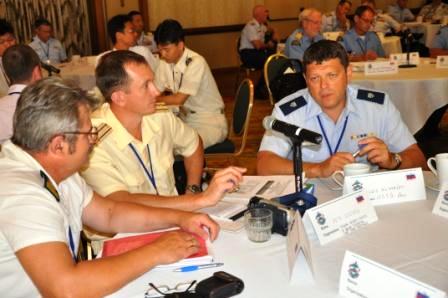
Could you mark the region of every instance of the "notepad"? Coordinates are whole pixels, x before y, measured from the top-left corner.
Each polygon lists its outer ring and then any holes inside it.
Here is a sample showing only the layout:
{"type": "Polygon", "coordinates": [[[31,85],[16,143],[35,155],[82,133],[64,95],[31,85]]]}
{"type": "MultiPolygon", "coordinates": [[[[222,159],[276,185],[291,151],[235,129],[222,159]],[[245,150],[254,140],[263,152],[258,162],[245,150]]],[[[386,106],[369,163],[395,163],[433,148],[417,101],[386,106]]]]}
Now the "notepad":
{"type": "MultiPolygon", "coordinates": [[[[119,255],[151,243],[161,236],[173,230],[165,230],[152,233],[141,234],[108,240],[104,241],[102,253],[102,257],[107,257],[119,255]]],[[[211,252],[210,242],[197,235],[191,234],[195,237],[199,244],[199,251],[196,253],[184,259],[174,263],[165,265],[160,265],[154,268],[156,269],[169,269],[192,265],[208,264],[213,262],[213,255],[211,252]]]]}

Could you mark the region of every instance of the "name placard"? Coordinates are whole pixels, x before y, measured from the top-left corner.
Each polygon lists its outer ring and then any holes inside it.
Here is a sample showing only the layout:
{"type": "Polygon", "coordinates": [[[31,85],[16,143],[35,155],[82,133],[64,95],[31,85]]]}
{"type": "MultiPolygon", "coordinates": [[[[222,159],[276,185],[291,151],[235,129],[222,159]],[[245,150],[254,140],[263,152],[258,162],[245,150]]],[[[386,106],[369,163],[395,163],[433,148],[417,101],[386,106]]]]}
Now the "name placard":
{"type": "Polygon", "coordinates": [[[314,268],[312,260],[309,240],[307,235],[301,218],[299,212],[295,212],[295,214],[287,235],[287,250],[289,273],[289,278],[291,278],[297,259],[301,250],[304,255],[305,259],[312,274],[314,274],[314,268]]]}
{"type": "Polygon", "coordinates": [[[349,251],[346,251],[341,270],[339,285],[339,295],[346,297],[400,297],[433,298],[442,298],[446,297],[445,292],[421,282],[378,263],[349,251]]]}
{"type": "Polygon", "coordinates": [[[448,68],[448,55],[443,55],[441,56],[437,56],[436,63],[436,68],[448,68]]]}
{"type": "Polygon", "coordinates": [[[329,242],[360,229],[369,224],[377,221],[377,216],[375,210],[368,199],[362,191],[358,191],[350,194],[345,195],[307,210],[305,214],[305,220],[310,221],[312,226],[322,246],[329,242]]]}
{"type": "Polygon", "coordinates": [[[364,71],[365,75],[375,75],[390,74],[394,74],[398,73],[398,65],[396,62],[392,61],[383,61],[379,62],[366,62],[365,65],[364,71]]]}
{"type": "Polygon", "coordinates": [[[437,215],[447,218],[448,218],[448,184],[444,183],[441,187],[439,194],[433,208],[432,212],[437,215]]]}
{"type": "Polygon", "coordinates": [[[364,190],[367,197],[372,203],[375,206],[419,200],[426,200],[426,195],[423,176],[421,168],[414,168],[405,170],[389,171],[353,176],[345,176],[343,192],[345,194],[356,191],[364,190]]]}
{"type": "MultiPolygon", "coordinates": [[[[407,58],[407,53],[397,53],[395,54],[391,54],[389,60],[395,62],[399,65],[407,64],[408,63],[407,58]]],[[[419,53],[417,52],[413,52],[409,53],[409,64],[419,65],[420,64],[420,60],[419,53]]]]}

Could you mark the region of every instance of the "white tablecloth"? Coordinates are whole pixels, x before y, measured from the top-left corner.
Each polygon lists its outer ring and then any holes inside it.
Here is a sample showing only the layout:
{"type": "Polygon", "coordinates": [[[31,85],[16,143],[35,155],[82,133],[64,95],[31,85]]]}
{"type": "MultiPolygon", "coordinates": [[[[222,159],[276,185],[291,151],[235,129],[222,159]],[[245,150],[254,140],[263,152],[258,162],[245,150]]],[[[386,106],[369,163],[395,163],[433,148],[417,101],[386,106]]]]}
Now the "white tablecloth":
{"type": "Polygon", "coordinates": [[[391,99],[400,112],[403,120],[407,125],[413,134],[422,128],[429,116],[437,109],[448,104],[448,69],[436,69],[434,64],[429,64],[430,60],[426,59],[421,59],[420,65],[415,68],[403,68],[399,69],[398,74],[378,75],[365,76],[363,72],[353,72],[352,83],[386,92],[390,95],[391,99]]]}
{"type": "Polygon", "coordinates": [[[95,67],[93,63],[88,63],[87,59],[84,59],[83,62],[78,62],[74,63],[72,62],[63,64],[59,66],[61,70],[60,76],[64,79],[70,80],[74,82],[81,88],[85,90],[90,90],[96,86],[95,73],[95,67]]]}
{"type": "MultiPolygon", "coordinates": [[[[338,297],[338,283],[342,261],[346,249],[365,256],[428,284],[448,292],[448,221],[431,213],[436,192],[428,189],[428,200],[385,206],[376,208],[379,220],[363,229],[323,246],[318,243],[316,238],[310,238],[312,255],[315,266],[315,274],[314,279],[305,264],[302,256],[298,259],[292,279],[289,282],[286,249],[286,238],[275,234],[269,242],[257,244],[249,241],[244,231],[234,233],[222,231],[213,245],[217,261],[226,264],[222,267],[186,273],[162,272],[149,272],[129,284],[111,297],[143,297],[149,282],[159,285],[164,284],[171,286],[190,280],[201,280],[210,276],[216,271],[222,270],[241,278],[245,284],[245,290],[237,297],[288,297],[315,298],[338,297]]],[[[319,181],[313,181],[317,187],[317,196],[320,203],[339,196],[339,192],[332,191],[319,181]]]]}

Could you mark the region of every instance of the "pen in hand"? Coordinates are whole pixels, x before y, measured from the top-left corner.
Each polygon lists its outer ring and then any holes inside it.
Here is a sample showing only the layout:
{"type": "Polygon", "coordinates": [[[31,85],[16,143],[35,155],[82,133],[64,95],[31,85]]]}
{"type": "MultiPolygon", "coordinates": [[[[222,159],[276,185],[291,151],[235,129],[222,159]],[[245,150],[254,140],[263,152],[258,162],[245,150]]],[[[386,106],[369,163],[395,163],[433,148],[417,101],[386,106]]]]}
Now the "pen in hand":
{"type": "Polygon", "coordinates": [[[211,264],[194,265],[190,266],[186,266],[178,268],[173,270],[173,272],[189,272],[198,270],[203,269],[219,267],[224,265],[224,263],[209,263],[211,264]]]}
{"type": "Polygon", "coordinates": [[[359,155],[360,151],[361,150],[358,150],[351,155],[355,158],[359,155]]]}

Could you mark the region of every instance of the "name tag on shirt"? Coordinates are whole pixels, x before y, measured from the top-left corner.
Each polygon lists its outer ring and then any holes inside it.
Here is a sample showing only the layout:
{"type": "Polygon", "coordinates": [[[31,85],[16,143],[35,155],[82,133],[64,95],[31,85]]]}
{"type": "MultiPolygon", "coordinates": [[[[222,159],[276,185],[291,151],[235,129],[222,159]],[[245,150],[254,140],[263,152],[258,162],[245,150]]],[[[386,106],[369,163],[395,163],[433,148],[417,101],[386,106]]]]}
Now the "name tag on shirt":
{"type": "Polygon", "coordinates": [[[448,55],[445,55],[441,56],[437,56],[436,63],[436,68],[448,68],[448,55]]]}
{"type": "Polygon", "coordinates": [[[448,219],[448,184],[444,183],[441,188],[438,196],[433,208],[433,213],[440,216],[444,217],[448,219]]]}
{"type": "Polygon", "coordinates": [[[353,297],[404,297],[427,298],[443,298],[447,295],[442,291],[378,263],[349,251],[346,251],[343,263],[341,269],[339,284],[339,295],[350,298],[353,297]]]}
{"type": "Polygon", "coordinates": [[[369,224],[378,220],[375,210],[363,192],[359,191],[354,193],[348,194],[312,208],[306,211],[304,221],[311,222],[313,229],[322,245],[344,236],[364,227],[369,224]]]}
{"type": "MultiPolygon", "coordinates": [[[[399,65],[401,65],[408,64],[407,57],[407,53],[398,53],[394,54],[391,54],[390,57],[390,61],[395,62],[399,65]]],[[[418,65],[420,64],[420,60],[419,53],[417,52],[413,52],[409,53],[409,64],[418,65]]]]}
{"type": "Polygon", "coordinates": [[[346,194],[357,191],[364,190],[364,193],[374,206],[419,200],[426,200],[426,195],[423,177],[423,175],[421,168],[392,171],[388,171],[376,173],[345,177],[344,184],[343,193],[346,194]]]}
{"type": "Polygon", "coordinates": [[[365,75],[375,75],[390,74],[394,74],[398,73],[398,65],[396,62],[390,61],[383,61],[379,62],[366,62],[365,65],[364,71],[365,75]]]}

